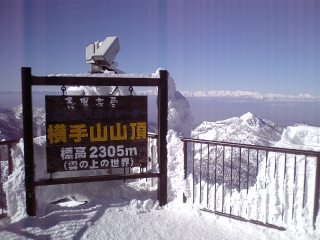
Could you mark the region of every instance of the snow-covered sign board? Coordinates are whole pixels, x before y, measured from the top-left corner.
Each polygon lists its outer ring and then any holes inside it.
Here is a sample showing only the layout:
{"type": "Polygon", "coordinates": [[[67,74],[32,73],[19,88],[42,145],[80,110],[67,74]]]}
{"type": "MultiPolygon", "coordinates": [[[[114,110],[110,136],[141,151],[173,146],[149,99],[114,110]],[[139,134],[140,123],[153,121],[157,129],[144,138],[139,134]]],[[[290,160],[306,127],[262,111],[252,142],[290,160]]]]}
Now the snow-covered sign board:
{"type": "Polygon", "coordinates": [[[139,166],[141,162],[147,162],[147,96],[46,96],[46,120],[47,142],[47,172],[72,171],[130,167],[139,166]]]}

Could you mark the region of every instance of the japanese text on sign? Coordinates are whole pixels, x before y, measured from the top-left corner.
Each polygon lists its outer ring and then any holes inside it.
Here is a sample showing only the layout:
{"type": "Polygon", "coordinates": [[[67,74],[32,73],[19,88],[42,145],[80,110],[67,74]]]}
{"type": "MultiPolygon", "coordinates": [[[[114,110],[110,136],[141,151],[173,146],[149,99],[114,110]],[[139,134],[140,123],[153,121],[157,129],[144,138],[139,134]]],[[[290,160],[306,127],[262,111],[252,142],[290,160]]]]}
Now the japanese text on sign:
{"type": "Polygon", "coordinates": [[[99,142],[123,140],[133,140],[146,139],[147,133],[146,122],[138,122],[134,123],[129,123],[129,125],[123,125],[117,122],[115,126],[105,126],[98,122],[95,126],[88,126],[85,124],[68,125],[64,124],[49,124],[47,130],[47,136],[50,144],[55,144],[61,142],[65,143],[72,141],[76,143],[82,142],[84,138],[87,139],[91,142],[99,142]]]}

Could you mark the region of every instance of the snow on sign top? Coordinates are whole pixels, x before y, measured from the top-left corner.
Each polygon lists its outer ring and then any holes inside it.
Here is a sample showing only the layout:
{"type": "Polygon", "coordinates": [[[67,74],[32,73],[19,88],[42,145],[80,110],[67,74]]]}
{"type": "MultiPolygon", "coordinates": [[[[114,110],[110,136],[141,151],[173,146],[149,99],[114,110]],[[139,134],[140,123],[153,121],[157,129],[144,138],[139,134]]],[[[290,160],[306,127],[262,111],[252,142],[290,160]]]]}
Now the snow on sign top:
{"type": "Polygon", "coordinates": [[[115,73],[114,71],[110,71],[106,70],[102,73],[89,73],[69,74],[62,74],[62,73],[54,75],[55,74],[51,74],[47,76],[49,77],[109,77],[128,78],[160,78],[160,74],[159,71],[163,69],[159,69],[154,73],[148,73],[140,74],[136,73],[126,74],[122,73],[120,70],[117,69],[116,72],[121,72],[120,74],[115,73]]]}

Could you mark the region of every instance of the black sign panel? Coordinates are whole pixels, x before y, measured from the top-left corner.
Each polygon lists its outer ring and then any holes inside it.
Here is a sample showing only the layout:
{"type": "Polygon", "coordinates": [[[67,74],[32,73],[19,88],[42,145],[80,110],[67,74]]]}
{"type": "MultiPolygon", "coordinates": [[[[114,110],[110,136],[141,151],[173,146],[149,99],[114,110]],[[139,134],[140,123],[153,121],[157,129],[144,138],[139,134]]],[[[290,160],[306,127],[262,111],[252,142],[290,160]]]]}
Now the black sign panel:
{"type": "Polygon", "coordinates": [[[147,96],[46,96],[46,100],[47,162],[47,172],[88,170],[129,167],[139,166],[141,162],[147,162],[147,96]]]}

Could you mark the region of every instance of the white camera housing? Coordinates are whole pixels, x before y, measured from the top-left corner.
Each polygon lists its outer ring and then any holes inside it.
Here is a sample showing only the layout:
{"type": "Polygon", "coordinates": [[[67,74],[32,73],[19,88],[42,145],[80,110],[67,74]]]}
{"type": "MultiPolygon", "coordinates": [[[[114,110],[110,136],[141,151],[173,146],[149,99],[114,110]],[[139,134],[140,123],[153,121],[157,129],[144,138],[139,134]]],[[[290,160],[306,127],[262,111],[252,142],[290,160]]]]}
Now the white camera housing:
{"type": "Polygon", "coordinates": [[[120,50],[120,46],[118,37],[114,36],[115,37],[108,37],[102,42],[98,41],[94,43],[89,44],[86,48],[86,62],[91,65],[90,66],[90,70],[92,73],[95,72],[102,72],[105,70],[114,70],[114,69],[117,65],[118,64],[114,62],[114,60],[117,54],[120,50]]]}

